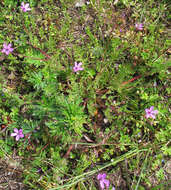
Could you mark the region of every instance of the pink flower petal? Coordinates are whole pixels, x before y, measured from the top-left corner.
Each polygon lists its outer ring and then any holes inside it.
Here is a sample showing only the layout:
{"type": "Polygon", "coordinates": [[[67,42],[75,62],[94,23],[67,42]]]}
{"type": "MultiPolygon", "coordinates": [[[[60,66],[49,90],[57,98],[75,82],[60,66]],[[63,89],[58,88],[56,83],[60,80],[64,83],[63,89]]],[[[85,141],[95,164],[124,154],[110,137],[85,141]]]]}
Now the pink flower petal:
{"type": "Polygon", "coordinates": [[[155,110],[154,109],[153,114],[158,114],[158,110],[155,110]]]}
{"type": "Polygon", "coordinates": [[[155,115],[151,114],[151,116],[150,117],[154,119],[156,118],[155,115]]]}
{"type": "Polygon", "coordinates": [[[26,3],[25,6],[26,9],[30,8],[29,7],[29,3],[26,3]]]}
{"type": "Polygon", "coordinates": [[[152,111],[154,110],[154,106],[151,106],[149,110],[152,111]]]}
{"type": "Polygon", "coordinates": [[[79,68],[82,64],[82,63],[81,61],[78,65],[79,68]]]}
{"type": "Polygon", "coordinates": [[[1,52],[4,53],[6,52],[5,49],[2,49],[1,52]]]}
{"type": "Polygon", "coordinates": [[[12,44],[10,42],[7,47],[9,50],[11,48],[12,44]]]}
{"type": "Polygon", "coordinates": [[[16,137],[16,141],[17,141],[21,138],[20,137],[18,134],[16,137]]]}
{"type": "Polygon", "coordinates": [[[100,172],[97,176],[98,181],[99,180],[102,179],[102,174],[100,172]]]}
{"type": "Polygon", "coordinates": [[[3,48],[7,48],[7,44],[5,42],[3,45],[3,48]]]}
{"type": "Polygon", "coordinates": [[[9,53],[9,50],[6,50],[5,53],[7,55],[9,55],[10,51],[9,53]]]}
{"type": "Polygon", "coordinates": [[[16,136],[18,134],[16,133],[11,133],[11,136],[16,136]]]}
{"type": "Polygon", "coordinates": [[[19,134],[20,138],[24,138],[24,134],[20,134],[20,136],[19,134]]]}
{"type": "Polygon", "coordinates": [[[102,179],[105,179],[106,177],[106,173],[103,173],[102,175],[102,179]]]}
{"type": "Polygon", "coordinates": [[[76,72],[77,72],[77,68],[75,67],[73,67],[73,71],[76,72]]]}
{"type": "Polygon", "coordinates": [[[107,179],[103,179],[103,183],[105,184],[107,189],[108,189],[110,185],[110,181],[107,179]]]}
{"type": "Polygon", "coordinates": [[[21,129],[20,128],[19,133],[22,133],[24,131],[21,129]]]}
{"type": "Polygon", "coordinates": [[[14,128],[14,132],[17,133],[18,133],[18,129],[16,128],[14,128]]]}
{"type": "Polygon", "coordinates": [[[150,109],[145,109],[145,112],[148,112],[149,110],[150,109]]]}
{"type": "Polygon", "coordinates": [[[11,52],[15,49],[12,48],[10,48],[10,52],[11,52]]]}
{"type": "Polygon", "coordinates": [[[104,180],[100,180],[100,186],[102,190],[105,188],[103,181],[104,180]]]}

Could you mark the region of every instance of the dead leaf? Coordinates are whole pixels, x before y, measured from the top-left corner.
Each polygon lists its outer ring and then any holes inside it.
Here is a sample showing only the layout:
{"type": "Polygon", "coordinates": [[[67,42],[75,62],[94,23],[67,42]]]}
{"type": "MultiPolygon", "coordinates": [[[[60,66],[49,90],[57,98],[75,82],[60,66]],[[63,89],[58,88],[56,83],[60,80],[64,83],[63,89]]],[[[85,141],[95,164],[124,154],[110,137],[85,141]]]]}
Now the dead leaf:
{"type": "Polygon", "coordinates": [[[88,141],[86,142],[93,142],[88,136],[84,135],[83,134],[84,138],[88,141]]]}

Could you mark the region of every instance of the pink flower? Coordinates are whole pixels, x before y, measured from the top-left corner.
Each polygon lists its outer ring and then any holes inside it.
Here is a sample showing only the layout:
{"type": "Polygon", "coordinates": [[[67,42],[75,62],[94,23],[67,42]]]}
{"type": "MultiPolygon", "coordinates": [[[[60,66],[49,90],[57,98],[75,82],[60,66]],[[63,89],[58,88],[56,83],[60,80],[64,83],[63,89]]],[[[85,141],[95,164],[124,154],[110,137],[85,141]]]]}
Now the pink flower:
{"type": "Polygon", "coordinates": [[[22,129],[18,130],[17,128],[14,128],[14,133],[11,133],[11,136],[16,136],[16,141],[20,140],[19,139],[24,137],[24,135],[22,129]]]}
{"type": "Polygon", "coordinates": [[[26,12],[31,10],[30,6],[29,8],[29,3],[26,3],[26,5],[23,1],[21,4],[21,8],[23,12],[26,12]]]}
{"type": "Polygon", "coordinates": [[[98,181],[99,179],[100,186],[102,190],[106,188],[105,187],[108,189],[110,185],[110,181],[107,179],[106,178],[106,174],[104,173],[99,173],[97,176],[98,181]]]}
{"type": "Polygon", "coordinates": [[[10,54],[13,50],[13,48],[11,48],[12,44],[10,43],[7,45],[5,42],[3,45],[3,50],[2,48],[1,52],[7,54],[5,55],[9,55],[9,52],[10,54]]]}
{"type": "Polygon", "coordinates": [[[155,119],[156,118],[156,114],[158,114],[158,110],[154,110],[154,106],[152,106],[148,109],[145,109],[146,115],[145,117],[147,118],[151,118],[155,119]]]}
{"type": "Polygon", "coordinates": [[[143,24],[141,23],[136,23],[135,26],[136,29],[141,31],[142,29],[143,31],[143,24]]]}
{"type": "Polygon", "coordinates": [[[82,62],[79,63],[79,65],[76,61],[75,64],[73,68],[73,71],[76,72],[83,70],[82,66],[81,68],[82,62]]]}

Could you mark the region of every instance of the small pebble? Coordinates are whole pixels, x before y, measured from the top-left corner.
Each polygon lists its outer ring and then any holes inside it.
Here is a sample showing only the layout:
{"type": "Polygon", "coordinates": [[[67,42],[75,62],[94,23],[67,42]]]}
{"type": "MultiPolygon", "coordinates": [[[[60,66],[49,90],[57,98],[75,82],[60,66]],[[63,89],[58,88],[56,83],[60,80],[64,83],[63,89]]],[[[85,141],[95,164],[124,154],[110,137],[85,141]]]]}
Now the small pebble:
{"type": "Polygon", "coordinates": [[[85,4],[85,0],[81,0],[77,1],[77,3],[75,5],[76,8],[83,7],[85,4]]]}
{"type": "Polygon", "coordinates": [[[104,118],[104,122],[105,124],[108,123],[108,119],[106,118],[104,118]]]}

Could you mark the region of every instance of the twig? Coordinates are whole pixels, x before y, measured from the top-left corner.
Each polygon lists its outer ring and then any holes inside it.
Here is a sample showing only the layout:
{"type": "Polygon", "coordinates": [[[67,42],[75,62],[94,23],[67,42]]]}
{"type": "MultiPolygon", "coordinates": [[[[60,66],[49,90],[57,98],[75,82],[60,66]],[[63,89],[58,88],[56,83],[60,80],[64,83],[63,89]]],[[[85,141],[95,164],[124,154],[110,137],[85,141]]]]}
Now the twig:
{"type": "Polygon", "coordinates": [[[6,130],[8,126],[7,126],[1,130],[0,133],[6,132],[4,131],[6,130]]]}
{"type": "Polygon", "coordinates": [[[47,59],[48,59],[52,58],[45,52],[39,48],[33,45],[29,42],[27,44],[31,46],[35,49],[39,50],[47,59]]]}
{"type": "Polygon", "coordinates": [[[66,158],[70,155],[69,154],[73,148],[73,144],[72,146],[71,144],[67,152],[64,156],[64,158],[66,158]]]}
{"type": "Polygon", "coordinates": [[[156,62],[160,57],[168,51],[171,47],[170,45],[167,49],[163,50],[161,54],[155,59],[152,61],[152,63],[156,62]]]}
{"type": "Polygon", "coordinates": [[[135,80],[136,80],[142,77],[141,76],[141,75],[134,77],[131,79],[122,83],[122,86],[134,81],[135,80]]]}
{"type": "Polygon", "coordinates": [[[13,53],[13,55],[23,56],[25,58],[29,58],[34,60],[47,61],[47,59],[41,59],[36,57],[24,56],[20,54],[16,53],[13,53]]]}

